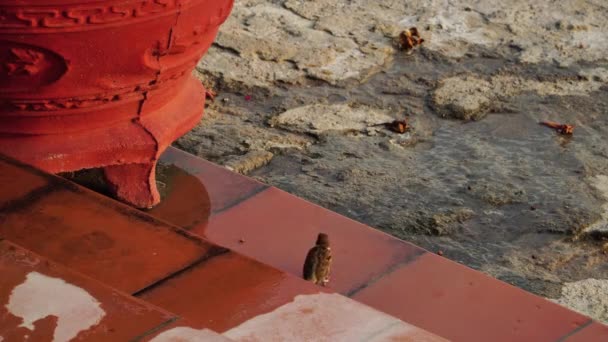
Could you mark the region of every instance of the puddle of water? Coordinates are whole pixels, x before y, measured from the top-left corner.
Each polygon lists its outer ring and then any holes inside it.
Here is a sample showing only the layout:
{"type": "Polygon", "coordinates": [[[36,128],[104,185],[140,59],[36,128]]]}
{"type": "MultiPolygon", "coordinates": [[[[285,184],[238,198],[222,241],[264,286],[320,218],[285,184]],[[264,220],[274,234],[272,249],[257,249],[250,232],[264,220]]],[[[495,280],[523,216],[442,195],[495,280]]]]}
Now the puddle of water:
{"type": "Polygon", "coordinates": [[[145,212],[153,216],[179,226],[187,230],[204,225],[207,223],[211,213],[211,201],[208,191],[198,178],[190,174],[184,170],[173,165],[162,164],[160,162],[157,166],[157,181],[161,195],[161,203],[155,207],[145,212]]]}

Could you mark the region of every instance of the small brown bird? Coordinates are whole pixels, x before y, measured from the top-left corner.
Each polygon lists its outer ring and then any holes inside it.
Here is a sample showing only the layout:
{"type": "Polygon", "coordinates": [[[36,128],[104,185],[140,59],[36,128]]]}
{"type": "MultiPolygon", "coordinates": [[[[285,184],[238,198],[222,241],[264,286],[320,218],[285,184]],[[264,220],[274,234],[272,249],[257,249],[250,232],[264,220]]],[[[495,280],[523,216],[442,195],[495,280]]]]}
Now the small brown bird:
{"type": "Polygon", "coordinates": [[[306,257],[303,269],[303,278],[308,281],[311,281],[318,285],[326,286],[329,281],[332,257],[329,243],[328,234],[320,233],[317,238],[316,245],[312,248],[311,248],[306,257]]]}

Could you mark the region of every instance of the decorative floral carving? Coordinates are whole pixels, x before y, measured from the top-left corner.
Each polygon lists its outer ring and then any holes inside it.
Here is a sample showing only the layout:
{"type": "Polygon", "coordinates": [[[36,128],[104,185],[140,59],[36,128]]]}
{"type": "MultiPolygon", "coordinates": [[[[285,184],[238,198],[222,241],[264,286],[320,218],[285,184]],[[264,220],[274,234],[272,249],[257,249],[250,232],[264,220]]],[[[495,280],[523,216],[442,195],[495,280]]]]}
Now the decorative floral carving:
{"type": "Polygon", "coordinates": [[[5,67],[7,70],[7,76],[24,75],[32,75],[37,74],[40,70],[41,64],[44,58],[43,54],[37,51],[31,49],[19,48],[11,48],[10,51],[12,55],[13,59],[6,62],[5,67]]]}
{"type": "Polygon", "coordinates": [[[64,75],[67,69],[67,66],[64,58],[56,53],[41,47],[3,40],[0,40],[0,91],[7,92],[23,91],[50,84],[56,81],[64,75]]]}

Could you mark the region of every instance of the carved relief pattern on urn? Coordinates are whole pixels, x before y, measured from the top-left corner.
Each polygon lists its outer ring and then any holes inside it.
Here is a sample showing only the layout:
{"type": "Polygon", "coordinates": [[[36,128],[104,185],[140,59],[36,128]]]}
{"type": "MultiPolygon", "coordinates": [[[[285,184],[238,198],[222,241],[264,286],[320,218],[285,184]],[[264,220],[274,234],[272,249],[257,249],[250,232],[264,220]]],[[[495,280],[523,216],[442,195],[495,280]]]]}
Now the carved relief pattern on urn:
{"type": "Polygon", "coordinates": [[[55,53],[42,48],[23,44],[5,41],[0,41],[0,88],[4,91],[10,91],[30,89],[55,82],[66,72],[67,68],[66,64],[62,57],[55,53]]]}
{"type": "Polygon", "coordinates": [[[143,0],[127,2],[123,1],[106,2],[101,4],[64,6],[60,8],[38,7],[33,7],[25,9],[21,7],[6,7],[0,11],[0,30],[7,29],[21,29],[25,28],[40,29],[63,29],[77,27],[102,25],[115,23],[131,19],[150,19],[160,15],[168,15],[174,12],[186,1],[180,0],[143,0]]]}
{"type": "Polygon", "coordinates": [[[4,100],[0,99],[0,107],[8,107],[12,110],[29,111],[37,112],[38,111],[52,111],[98,107],[103,105],[110,104],[122,101],[137,100],[141,100],[145,92],[157,89],[169,82],[174,81],[186,76],[187,71],[182,70],[168,74],[150,84],[150,82],[117,90],[111,93],[88,96],[61,98],[41,100],[4,100]]]}

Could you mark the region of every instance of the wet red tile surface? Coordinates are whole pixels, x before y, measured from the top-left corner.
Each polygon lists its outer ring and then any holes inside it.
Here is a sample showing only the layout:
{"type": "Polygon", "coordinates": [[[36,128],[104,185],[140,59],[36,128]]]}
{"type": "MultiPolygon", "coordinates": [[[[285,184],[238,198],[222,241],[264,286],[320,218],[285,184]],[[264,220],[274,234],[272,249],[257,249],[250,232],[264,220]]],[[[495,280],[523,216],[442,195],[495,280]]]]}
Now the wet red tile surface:
{"type": "Polygon", "coordinates": [[[0,273],[2,277],[0,284],[0,341],[51,341],[54,337],[56,341],[66,341],[72,338],[89,341],[126,341],[139,336],[164,324],[173,319],[173,315],[109,288],[98,282],[80,275],[31,253],[4,240],[0,245],[0,273]]]}
{"type": "Polygon", "coordinates": [[[87,191],[75,187],[71,190],[65,189],[51,193],[31,204],[26,208],[7,213],[0,214],[0,236],[19,244],[43,256],[105,283],[122,291],[132,293],[200,259],[214,249],[209,245],[188,237],[167,226],[123,205],[87,191]]]}
{"type": "Polygon", "coordinates": [[[353,291],[398,265],[409,262],[425,251],[419,248],[293,196],[275,188],[270,188],[243,202],[229,210],[212,217],[209,225],[195,228],[192,232],[205,237],[212,241],[286,272],[301,277],[305,257],[308,251],[314,244],[318,233],[323,232],[328,234],[331,242],[333,257],[331,281],[328,286],[337,292],[347,294],[353,291]]]}
{"type": "Polygon", "coordinates": [[[554,341],[587,322],[588,318],[568,310],[562,307],[441,257],[428,253],[415,261],[386,276],[375,283],[355,294],[353,298],[417,326],[454,341],[554,341]]]}
{"type": "Polygon", "coordinates": [[[22,198],[34,190],[47,185],[47,179],[41,175],[26,171],[21,167],[16,166],[9,161],[0,158],[0,208],[5,206],[10,202],[22,198]]]}
{"type": "Polygon", "coordinates": [[[159,189],[161,193],[161,203],[153,208],[145,211],[147,214],[171,223],[187,230],[198,225],[204,225],[207,223],[211,213],[211,202],[209,194],[206,188],[199,179],[183,170],[172,165],[159,165],[157,170],[159,185],[159,189]]]}
{"type": "Polygon", "coordinates": [[[597,322],[593,322],[593,323],[561,340],[559,341],[576,342],[604,342],[608,341],[608,326],[601,324],[597,322]]]}
{"type": "Polygon", "coordinates": [[[192,323],[192,327],[198,329],[207,328],[218,332],[222,332],[258,315],[272,310],[279,306],[291,301],[296,295],[301,294],[317,293],[324,290],[301,280],[234,253],[227,253],[204,262],[138,295],[139,298],[177,314],[192,323]]]}
{"type": "MultiPolygon", "coordinates": [[[[208,195],[210,211],[211,215],[218,213],[229,208],[250,197],[268,186],[238,174],[231,172],[224,168],[180,150],[169,147],[161,157],[160,163],[166,166],[172,166],[182,171],[195,177],[199,182],[198,184],[191,179],[186,181],[182,179],[180,182],[188,182],[188,185],[194,188],[204,188],[208,195]]],[[[180,192],[173,192],[173,195],[169,194],[165,201],[173,203],[177,206],[183,205],[185,199],[180,192]]],[[[159,213],[160,217],[170,222],[179,221],[179,217],[168,215],[163,215],[159,213]]],[[[174,177],[179,176],[180,172],[173,172],[174,177]]],[[[191,189],[186,193],[190,194],[196,190],[191,189]]]]}

